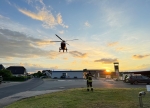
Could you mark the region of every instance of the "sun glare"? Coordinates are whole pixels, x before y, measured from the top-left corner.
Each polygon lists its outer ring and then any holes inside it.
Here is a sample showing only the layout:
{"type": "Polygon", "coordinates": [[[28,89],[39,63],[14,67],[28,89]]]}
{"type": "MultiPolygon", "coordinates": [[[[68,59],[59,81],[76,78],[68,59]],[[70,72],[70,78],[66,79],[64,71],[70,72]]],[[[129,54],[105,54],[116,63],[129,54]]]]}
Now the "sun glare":
{"type": "Polygon", "coordinates": [[[111,71],[107,69],[106,72],[110,72],[111,71]]]}

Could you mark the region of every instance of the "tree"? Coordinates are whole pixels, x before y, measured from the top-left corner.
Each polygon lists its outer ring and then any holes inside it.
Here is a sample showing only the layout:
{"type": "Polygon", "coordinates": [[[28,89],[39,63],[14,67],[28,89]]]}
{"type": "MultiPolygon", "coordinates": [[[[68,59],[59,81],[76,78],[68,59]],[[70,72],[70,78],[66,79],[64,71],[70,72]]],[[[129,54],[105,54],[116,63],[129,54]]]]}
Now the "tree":
{"type": "Polygon", "coordinates": [[[40,71],[37,72],[38,77],[44,76],[43,75],[41,71],[40,71]]]}
{"type": "Polygon", "coordinates": [[[41,71],[37,71],[39,72],[33,74],[33,76],[39,77],[43,76],[43,75],[41,71]]]}
{"type": "Polygon", "coordinates": [[[11,71],[5,69],[1,69],[3,70],[0,70],[0,76],[5,77],[11,77],[12,75],[11,71]]]}

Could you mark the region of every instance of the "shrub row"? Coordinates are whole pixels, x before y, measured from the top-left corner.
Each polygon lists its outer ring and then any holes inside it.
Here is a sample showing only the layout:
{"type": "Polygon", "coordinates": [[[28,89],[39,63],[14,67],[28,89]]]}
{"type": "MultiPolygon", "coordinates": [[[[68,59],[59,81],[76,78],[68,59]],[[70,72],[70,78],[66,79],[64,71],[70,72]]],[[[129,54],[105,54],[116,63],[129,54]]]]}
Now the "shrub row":
{"type": "Polygon", "coordinates": [[[11,77],[5,77],[4,76],[3,81],[24,81],[30,78],[30,77],[21,76],[19,77],[13,76],[11,77]]]}

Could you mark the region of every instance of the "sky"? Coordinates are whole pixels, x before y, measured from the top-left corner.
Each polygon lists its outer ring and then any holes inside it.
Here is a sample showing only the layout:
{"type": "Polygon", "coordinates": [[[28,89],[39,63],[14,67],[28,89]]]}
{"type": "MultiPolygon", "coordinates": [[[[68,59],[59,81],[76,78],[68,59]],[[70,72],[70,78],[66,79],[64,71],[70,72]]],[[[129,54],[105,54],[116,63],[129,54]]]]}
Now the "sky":
{"type": "Polygon", "coordinates": [[[150,11],[150,0],[0,0],[0,64],[2,64],[6,67],[13,66],[24,66],[28,72],[36,72],[39,70],[72,70],[95,69],[104,69],[114,71],[114,62],[119,62],[119,69],[121,72],[128,71],[133,71],[150,70],[150,11]],[[53,43],[49,41],[60,41],[55,35],[56,34],[65,40],[79,39],[75,41],[68,41],[69,45],[67,45],[68,53],[59,52],[60,43],[53,43]]]}

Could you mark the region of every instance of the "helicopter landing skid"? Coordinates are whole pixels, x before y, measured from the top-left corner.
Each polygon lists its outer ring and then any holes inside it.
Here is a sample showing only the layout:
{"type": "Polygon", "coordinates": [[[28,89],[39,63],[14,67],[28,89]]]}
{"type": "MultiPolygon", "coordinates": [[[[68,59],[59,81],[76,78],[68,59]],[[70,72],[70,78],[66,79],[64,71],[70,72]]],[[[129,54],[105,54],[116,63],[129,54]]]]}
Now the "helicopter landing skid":
{"type": "Polygon", "coordinates": [[[62,49],[64,53],[64,50],[66,50],[66,53],[68,49],[66,48],[67,49],[63,49],[59,48],[59,53],[62,49]]]}

